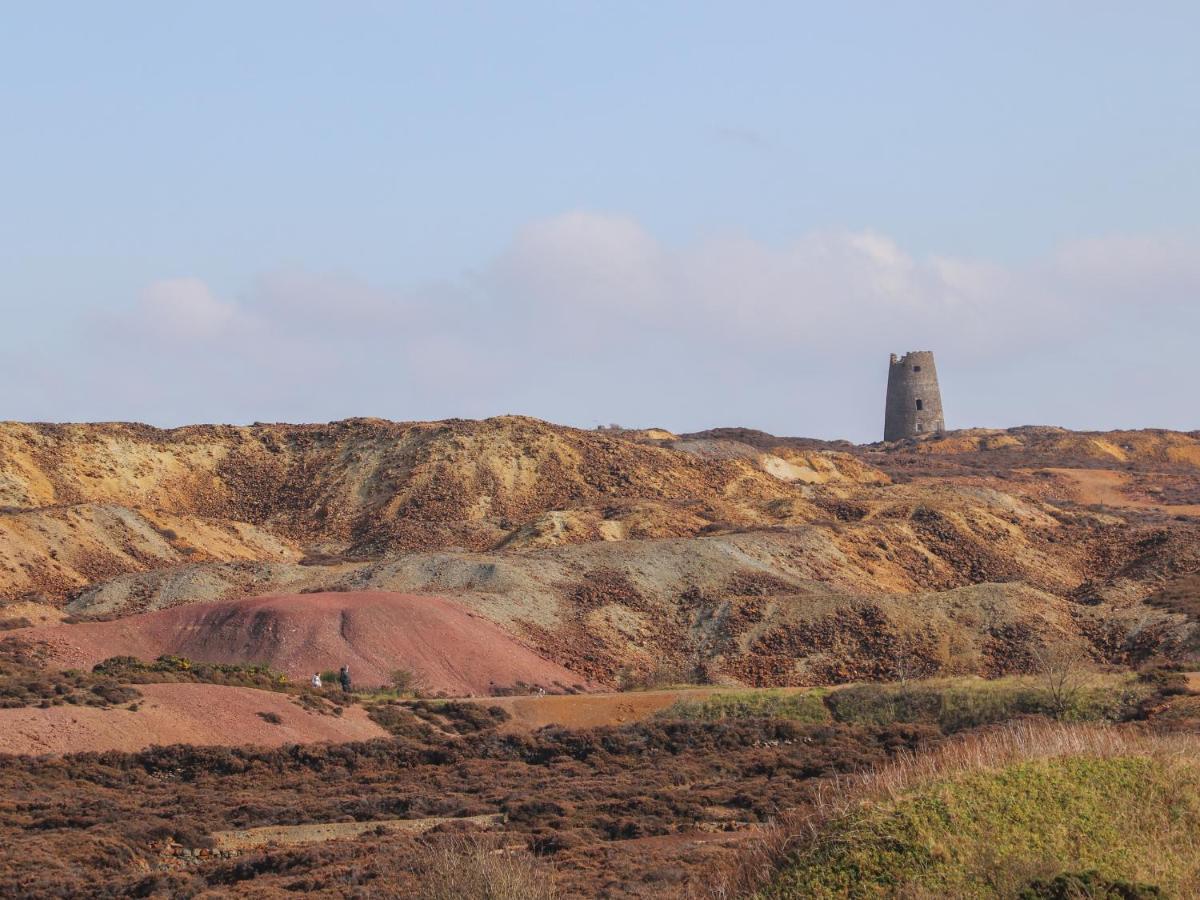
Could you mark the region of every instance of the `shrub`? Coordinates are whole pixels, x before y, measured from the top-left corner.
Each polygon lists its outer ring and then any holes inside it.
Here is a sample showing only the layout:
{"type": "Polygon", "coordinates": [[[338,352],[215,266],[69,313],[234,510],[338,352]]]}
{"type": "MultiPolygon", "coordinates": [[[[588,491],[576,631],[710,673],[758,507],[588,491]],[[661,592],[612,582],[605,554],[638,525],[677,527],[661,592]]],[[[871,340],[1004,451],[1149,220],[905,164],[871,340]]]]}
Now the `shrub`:
{"type": "Polygon", "coordinates": [[[394,702],[386,702],[367,705],[367,714],[369,718],[393,736],[422,740],[432,737],[433,731],[431,727],[416,716],[407,705],[394,702]]]}
{"type": "Polygon", "coordinates": [[[135,683],[151,683],[167,681],[201,682],[282,691],[287,690],[290,686],[287,676],[263,664],[252,663],[236,664],[200,662],[173,655],[161,655],[151,663],[129,656],[112,657],[94,665],[92,672],[135,683]]]}
{"type": "Polygon", "coordinates": [[[421,680],[419,676],[411,670],[403,669],[399,669],[391,672],[389,676],[389,682],[392,688],[397,692],[403,694],[412,694],[418,692],[421,687],[421,680]]]}
{"type": "Polygon", "coordinates": [[[499,847],[494,841],[479,837],[456,835],[425,846],[418,864],[423,871],[422,896],[428,900],[551,900],[558,896],[548,869],[527,852],[499,847]]]}
{"type": "Polygon", "coordinates": [[[279,714],[272,711],[261,711],[257,713],[258,717],[271,724],[279,725],[283,723],[283,719],[279,714]]]}
{"type": "Polygon", "coordinates": [[[763,717],[816,723],[832,721],[857,725],[932,724],[949,734],[975,727],[1001,723],[1023,715],[1048,715],[1072,721],[1119,721],[1136,717],[1149,698],[1172,693],[1180,676],[1176,673],[1169,677],[1092,676],[1088,684],[1070,694],[1070,704],[1064,707],[1033,677],[1012,677],[988,681],[980,678],[938,679],[917,682],[853,685],[829,689],[815,688],[797,693],[774,690],[721,691],[702,699],[682,698],[655,716],[660,719],[681,719],[705,721],[763,717]]]}
{"type": "Polygon", "coordinates": [[[1200,860],[1194,852],[1194,835],[1200,826],[1200,747],[1192,737],[1159,736],[1114,727],[1021,722],[964,736],[924,753],[902,752],[890,763],[861,775],[833,779],[806,810],[786,816],[782,824],[746,846],[731,868],[713,874],[714,892],[721,897],[760,891],[763,897],[888,896],[936,896],[1011,897],[1040,881],[1049,884],[1065,867],[1082,873],[1093,869],[1112,882],[1149,880],[1172,895],[1195,896],[1200,886],[1200,860]]]}
{"type": "Polygon", "coordinates": [[[1018,894],[1018,900],[1156,900],[1165,896],[1161,889],[1156,886],[1130,882],[1120,879],[1107,878],[1092,870],[1080,873],[1062,873],[1049,880],[1037,879],[1018,894]]]}
{"type": "Polygon", "coordinates": [[[1067,694],[1048,691],[1037,679],[1013,677],[990,681],[981,679],[937,680],[904,684],[867,684],[845,687],[830,692],[824,700],[836,721],[855,724],[926,723],[939,725],[946,733],[1007,721],[1021,715],[1047,715],[1069,721],[1118,721],[1134,716],[1143,700],[1153,693],[1153,686],[1122,676],[1095,677],[1067,694]]]}
{"type": "Polygon", "coordinates": [[[445,731],[455,734],[467,734],[491,730],[509,719],[509,714],[500,706],[486,707],[478,703],[453,701],[416,701],[405,705],[415,716],[445,731]]]}
{"type": "Polygon", "coordinates": [[[1189,686],[1186,674],[1172,665],[1157,665],[1148,667],[1139,672],[1139,680],[1149,685],[1161,696],[1165,697],[1182,695],[1189,693],[1189,686]]]}
{"type": "Polygon", "coordinates": [[[622,668],[617,674],[617,683],[619,691],[651,690],[696,683],[695,677],[696,673],[684,666],[668,662],[658,662],[648,670],[637,670],[627,666],[622,668]]]}
{"type": "Polygon", "coordinates": [[[29,706],[48,708],[53,705],[105,706],[124,703],[141,697],[136,689],[120,684],[118,680],[104,673],[87,673],[76,670],[57,671],[45,669],[41,651],[38,647],[10,637],[0,644],[0,708],[15,708],[29,706]]]}
{"type": "Polygon", "coordinates": [[[820,688],[799,692],[786,692],[781,690],[722,692],[700,699],[683,698],[656,714],[656,718],[713,721],[729,718],[777,718],[809,723],[823,723],[831,720],[830,712],[823,702],[826,692],[820,688]]]}
{"type": "Polygon", "coordinates": [[[1075,706],[1081,693],[1086,689],[1090,676],[1087,658],[1079,648],[1063,644],[1051,644],[1033,648],[1032,653],[1035,671],[1042,691],[1046,698],[1051,713],[1058,719],[1068,718],[1070,712],[1075,706]]]}

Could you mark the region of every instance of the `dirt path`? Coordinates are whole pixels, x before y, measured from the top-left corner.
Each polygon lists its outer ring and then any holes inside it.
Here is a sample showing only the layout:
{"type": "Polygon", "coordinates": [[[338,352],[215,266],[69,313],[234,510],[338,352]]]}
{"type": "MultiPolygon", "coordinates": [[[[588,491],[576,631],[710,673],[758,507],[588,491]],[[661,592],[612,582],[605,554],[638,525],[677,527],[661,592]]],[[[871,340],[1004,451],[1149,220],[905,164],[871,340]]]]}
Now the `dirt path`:
{"type": "MultiPolygon", "coordinates": [[[[501,706],[512,718],[502,726],[501,731],[509,733],[534,730],[549,725],[578,728],[625,724],[645,720],[683,698],[700,700],[721,692],[742,691],[746,688],[686,688],[632,692],[485,698],[471,698],[470,702],[491,706],[501,706]]],[[[806,688],[783,688],[774,690],[802,691],[806,688]]]]}
{"type": "Polygon", "coordinates": [[[152,746],[180,743],[229,746],[244,745],[277,746],[292,743],[364,740],[388,735],[358,707],[347,708],[342,716],[322,715],[303,709],[291,701],[290,695],[248,688],[189,683],[137,685],[143,697],[136,712],[125,708],[68,707],[0,709],[0,753],[25,754],[55,754],[113,750],[135,752],[152,746]],[[277,714],[282,723],[274,724],[260,717],[259,712],[277,714]]]}
{"type": "Polygon", "coordinates": [[[320,823],[289,826],[270,826],[215,832],[211,834],[217,850],[239,852],[271,845],[297,845],[339,839],[353,838],[380,828],[395,832],[422,833],[445,823],[469,823],[482,827],[487,827],[502,824],[504,820],[502,813],[467,817],[439,817],[405,820],[401,819],[357,822],[320,823]]]}
{"type": "Polygon", "coordinates": [[[1085,504],[1097,504],[1120,508],[1144,509],[1179,515],[1200,515],[1200,504],[1166,505],[1132,497],[1125,491],[1131,479],[1127,473],[1105,469],[1046,468],[1042,471],[1051,473],[1067,481],[1073,489],[1078,502],[1085,504]]]}

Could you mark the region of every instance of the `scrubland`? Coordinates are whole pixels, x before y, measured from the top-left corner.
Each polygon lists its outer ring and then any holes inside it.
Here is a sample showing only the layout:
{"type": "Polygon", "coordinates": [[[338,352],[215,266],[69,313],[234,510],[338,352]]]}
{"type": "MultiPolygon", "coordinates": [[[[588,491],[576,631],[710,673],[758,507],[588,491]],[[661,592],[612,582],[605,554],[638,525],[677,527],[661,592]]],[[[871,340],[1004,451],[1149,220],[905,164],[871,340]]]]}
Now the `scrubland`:
{"type": "Polygon", "coordinates": [[[0,756],[0,895],[16,897],[899,897],[1141,898],[1197,896],[1200,611],[1200,434],[1156,431],[1083,433],[1048,427],[962,431],[894,444],[857,446],[729,429],[679,436],[658,429],[582,431],[515,416],[479,421],[396,423],[365,419],[311,426],[185,427],[0,423],[0,725],[22,719],[6,738],[30,750],[35,720],[62,724],[55,754],[0,756]],[[138,721],[148,738],[91,753],[83,718],[111,729],[138,721]],[[308,689],[307,677],[351,663],[356,690],[308,689]],[[152,721],[186,717],[189,743],[154,747],[152,721]],[[231,831],[290,826],[300,843],[269,845],[231,831]],[[704,688],[675,698],[637,693],[683,682],[704,688]]]}

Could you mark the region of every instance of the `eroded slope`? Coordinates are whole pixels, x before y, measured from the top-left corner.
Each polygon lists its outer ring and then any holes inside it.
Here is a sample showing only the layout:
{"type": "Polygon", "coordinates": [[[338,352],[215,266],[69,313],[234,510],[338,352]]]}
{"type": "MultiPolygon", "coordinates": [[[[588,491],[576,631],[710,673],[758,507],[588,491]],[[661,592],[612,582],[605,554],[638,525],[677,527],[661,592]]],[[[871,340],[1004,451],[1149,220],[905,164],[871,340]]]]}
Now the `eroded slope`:
{"type": "Polygon", "coordinates": [[[1200,569],[1200,521],[1186,512],[1200,489],[1196,435],[1159,432],[1080,434],[1051,428],[961,432],[893,445],[833,445],[736,429],[680,436],[661,431],[580,431],[515,416],[476,422],[396,423],[365,419],[311,426],[194,427],[165,431],[130,425],[0,425],[0,597],[63,604],[74,617],[118,616],[273,593],[380,590],[447,597],[578,676],[605,684],[657,669],[757,684],[801,684],[896,675],[900,669],[991,674],[1022,670],[1038,647],[1064,645],[1111,664],[1190,653],[1197,643],[1191,605],[1147,605],[1146,598],[1200,569]],[[1103,496],[1080,490],[1103,481],[1103,496]]]}

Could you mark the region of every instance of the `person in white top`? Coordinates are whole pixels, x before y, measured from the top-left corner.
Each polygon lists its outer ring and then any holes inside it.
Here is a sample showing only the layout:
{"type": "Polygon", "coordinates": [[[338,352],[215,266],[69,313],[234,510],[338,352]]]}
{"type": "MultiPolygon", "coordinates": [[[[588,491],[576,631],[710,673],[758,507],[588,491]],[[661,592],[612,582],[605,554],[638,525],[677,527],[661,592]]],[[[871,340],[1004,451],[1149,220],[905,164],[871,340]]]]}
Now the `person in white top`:
{"type": "Polygon", "coordinates": [[[319,673],[314,673],[311,679],[311,684],[313,688],[320,689],[322,688],[322,682],[321,677],[319,673]]]}

